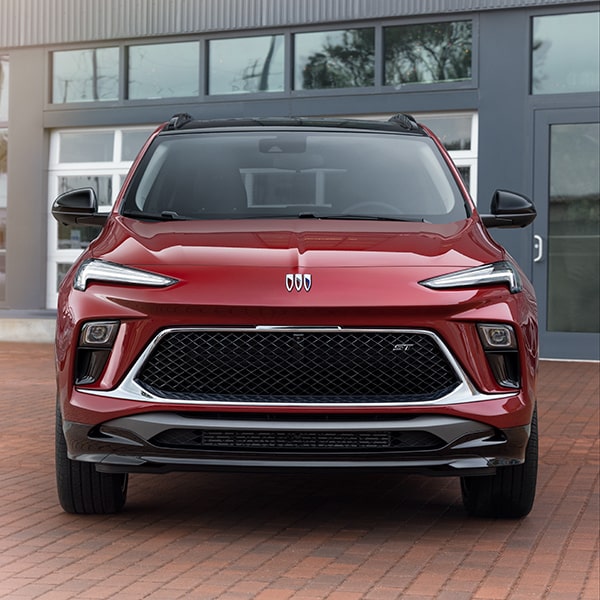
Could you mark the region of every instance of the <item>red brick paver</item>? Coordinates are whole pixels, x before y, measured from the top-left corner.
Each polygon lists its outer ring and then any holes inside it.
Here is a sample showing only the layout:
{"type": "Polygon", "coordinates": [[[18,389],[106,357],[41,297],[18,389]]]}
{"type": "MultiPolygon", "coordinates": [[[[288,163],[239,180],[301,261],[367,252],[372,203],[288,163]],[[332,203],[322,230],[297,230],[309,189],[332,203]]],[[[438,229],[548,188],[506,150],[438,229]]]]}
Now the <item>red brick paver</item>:
{"type": "Polygon", "coordinates": [[[518,522],[467,518],[461,507],[458,480],[379,474],[288,475],[206,474],[132,475],[126,511],[116,516],[72,516],[62,512],[55,497],[53,457],[54,382],[52,349],[50,345],[0,343],[0,400],[3,414],[0,442],[0,598],[58,600],[126,599],[313,600],[418,600],[433,598],[441,600],[562,599],[599,600],[598,420],[599,412],[599,364],[587,363],[543,362],[540,370],[539,395],[541,456],[537,501],[531,516],[518,522]]]}

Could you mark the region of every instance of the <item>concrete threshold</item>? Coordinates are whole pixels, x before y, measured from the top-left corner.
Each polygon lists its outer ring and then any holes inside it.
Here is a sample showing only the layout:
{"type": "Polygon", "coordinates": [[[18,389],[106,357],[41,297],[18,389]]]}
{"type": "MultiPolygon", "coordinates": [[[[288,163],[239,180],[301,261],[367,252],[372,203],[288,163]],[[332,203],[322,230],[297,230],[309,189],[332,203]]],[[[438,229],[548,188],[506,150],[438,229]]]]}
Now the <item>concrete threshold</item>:
{"type": "Polygon", "coordinates": [[[56,311],[50,310],[8,310],[0,310],[0,341],[5,342],[19,342],[50,343],[54,342],[56,317],[56,311]]]}

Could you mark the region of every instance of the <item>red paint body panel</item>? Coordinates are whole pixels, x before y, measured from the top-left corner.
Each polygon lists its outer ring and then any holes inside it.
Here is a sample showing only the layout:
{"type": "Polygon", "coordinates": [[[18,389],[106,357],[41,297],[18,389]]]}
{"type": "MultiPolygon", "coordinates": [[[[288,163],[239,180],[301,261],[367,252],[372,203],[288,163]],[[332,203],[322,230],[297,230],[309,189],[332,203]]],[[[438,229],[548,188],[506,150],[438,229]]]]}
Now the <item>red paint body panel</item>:
{"type": "MultiPolygon", "coordinates": [[[[474,326],[476,322],[517,322],[520,342],[535,353],[537,332],[528,319],[535,301],[529,284],[520,295],[514,295],[502,286],[478,289],[432,290],[417,284],[420,280],[498,260],[505,256],[475,219],[443,226],[414,223],[334,223],[303,221],[275,222],[246,221],[221,223],[139,223],[118,216],[109,223],[102,237],[91,245],[89,252],[104,259],[145,269],[179,279],[175,286],[161,289],[91,283],[86,293],[70,290],[68,280],[63,288],[69,295],[70,319],[59,320],[58,338],[72,340],[81,323],[92,318],[123,319],[123,329],[104,377],[93,387],[109,389],[117,384],[123,373],[154,333],[167,326],[206,326],[275,325],[422,328],[437,332],[452,348],[481,391],[502,392],[488,370],[474,326]],[[285,273],[311,271],[314,281],[310,294],[288,293],[285,289],[285,273]]],[[[532,378],[535,371],[526,368],[532,378]]]]}
{"type": "MultiPolygon", "coordinates": [[[[430,278],[512,259],[487,233],[448,154],[434,138],[471,215],[450,223],[355,220],[322,220],[315,218],[176,220],[141,220],[123,216],[124,191],[120,196],[103,230],[73,266],[60,288],[56,340],[58,399],[64,421],[88,427],[90,436],[109,420],[159,412],[196,417],[210,413],[234,416],[247,412],[269,415],[381,416],[398,418],[441,415],[481,423],[503,432],[529,427],[534,409],[538,349],[535,294],[522,272],[523,290],[513,294],[505,284],[434,290],[419,283],[430,278]],[[434,334],[455,362],[470,396],[464,400],[369,406],[294,405],[244,406],[228,403],[161,401],[118,396],[135,364],[160,332],[173,328],[206,328],[275,327],[417,330],[434,334]],[[108,359],[97,381],[75,385],[81,326],[90,321],[119,321],[119,330],[108,359]],[[508,324],[514,328],[521,379],[517,389],[498,383],[477,331],[477,323],[508,324]],[[177,279],[175,285],[154,287],[91,280],[84,291],[73,289],[74,278],[82,263],[93,258],[177,279]],[[310,290],[286,291],[286,275],[311,274],[310,290]]],[[[146,144],[124,186],[125,191],[141,166],[146,144]]]]}

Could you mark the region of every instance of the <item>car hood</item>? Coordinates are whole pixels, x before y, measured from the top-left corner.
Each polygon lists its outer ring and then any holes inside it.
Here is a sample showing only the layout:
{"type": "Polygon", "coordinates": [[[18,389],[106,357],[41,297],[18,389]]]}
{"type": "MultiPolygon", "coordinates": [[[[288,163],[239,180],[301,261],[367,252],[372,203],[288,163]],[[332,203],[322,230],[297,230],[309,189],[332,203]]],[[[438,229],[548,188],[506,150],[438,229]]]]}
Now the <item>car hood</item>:
{"type": "Polygon", "coordinates": [[[482,226],[474,219],[445,224],[369,221],[290,219],[267,220],[186,221],[146,222],[117,216],[110,219],[102,234],[90,249],[93,255],[112,262],[164,272],[189,267],[275,267],[293,270],[321,268],[432,267],[437,271],[471,267],[500,260],[502,251],[484,232],[482,226]]]}

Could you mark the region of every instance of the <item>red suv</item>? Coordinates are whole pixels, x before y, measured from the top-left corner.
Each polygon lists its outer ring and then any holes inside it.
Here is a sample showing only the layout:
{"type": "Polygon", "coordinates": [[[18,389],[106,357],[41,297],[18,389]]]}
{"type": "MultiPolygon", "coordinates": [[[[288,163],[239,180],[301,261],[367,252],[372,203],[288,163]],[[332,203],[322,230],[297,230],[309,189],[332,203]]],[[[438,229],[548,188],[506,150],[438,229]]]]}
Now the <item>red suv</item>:
{"type": "Polygon", "coordinates": [[[202,121],[178,114],[153,134],[135,161],[111,214],[99,213],[93,189],[73,190],[57,198],[51,211],[62,224],[103,224],[101,233],[75,263],[60,287],[56,341],[58,392],[56,419],[56,463],[59,498],[64,511],[75,513],[111,513],[124,507],[128,473],[162,473],[175,470],[294,470],[299,468],[404,471],[460,477],[465,509],[472,515],[520,517],[530,512],[535,494],[537,464],[536,377],[538,346],[534,290],[514,261],[488,234],[486,227],[524,227],[533,221],[536,209],[524,196],[501,190],[494,193],[490,215],[479,215],[453,163],[434,134],[405,114],[383,122],[296,118],[272,118],[202,121]]]}

